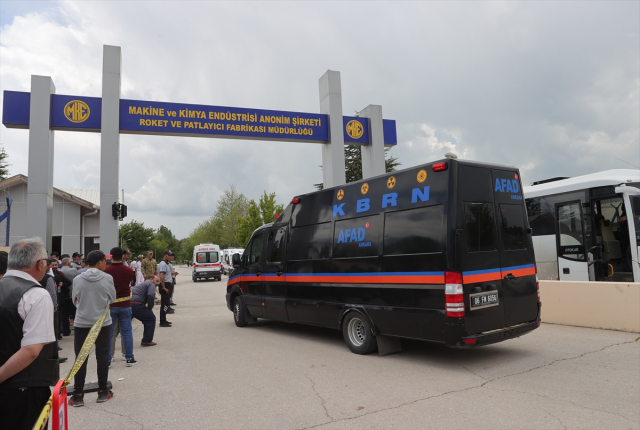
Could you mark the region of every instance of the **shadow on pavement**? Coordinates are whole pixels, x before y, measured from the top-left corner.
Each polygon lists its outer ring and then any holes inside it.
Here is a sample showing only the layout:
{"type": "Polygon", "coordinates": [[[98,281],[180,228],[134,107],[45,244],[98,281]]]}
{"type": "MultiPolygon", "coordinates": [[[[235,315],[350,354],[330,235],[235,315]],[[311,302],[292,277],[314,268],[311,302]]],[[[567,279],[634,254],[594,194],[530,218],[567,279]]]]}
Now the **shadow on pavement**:
{"type": "MultiPolygon", "coordinates": [[[[441,366],[448,368],[453,364],[462,366],[487,362],[494,364],[505,361],[516,360],[533,355],[531,349],[524,349],[518,344],[514,344],[513,340],[502,343],[469,349],[450,348],[438,343],[407,339],[402,339],[402,352],[386,356],[380,359],[390,359],[427,364],[431,366],[441,366]]],[[[342,332],[334,329],[260,319],[255,323],[250,324],[246,329],[253,330],[259,330],[291,338],[293,342],[303,339],[321,344],[325,344],[329,347],[340,347],[350,353],[343,339],[342,332]]]]}

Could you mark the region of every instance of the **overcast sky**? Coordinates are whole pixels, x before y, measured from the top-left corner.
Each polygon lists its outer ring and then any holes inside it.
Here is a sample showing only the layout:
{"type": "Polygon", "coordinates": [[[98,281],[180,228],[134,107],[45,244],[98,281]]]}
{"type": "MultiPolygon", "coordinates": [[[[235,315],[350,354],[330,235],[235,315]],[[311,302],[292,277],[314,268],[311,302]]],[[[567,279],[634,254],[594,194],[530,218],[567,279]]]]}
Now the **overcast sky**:
{"type": "MultiPolygon", "coordinates": [[[[406,168],[441,158],[445,152],[455,152],[462,158],[520,167],[524,183],[556,176],[574,176],[608,169],[633,168],[619,159],[640,166],[640,2],[377,2],[119,2],[18,2],[4,0],[0,2],[0,90],[30,91],[30,74],[51,76],[58,94],[101,96],[102,45],[122,46],[122,98],[319,113],[318,80],[328,69],[341,71],[344,113],[349,116],[370,104],[382,104],[384,118],[397,120],[398,144],[391,152],[406,168]]],[[[279,203],[287,203],[293,196],[313,191],[312,184],[321,182],[321,148],[319,144],[122,135],[120,179],[130,217],[156,229],[163,223],[181,238],[214,212],[220,193],[234,184],[246,197],[257,199],[263,191],[276,192],[279,203]]],[[[99,188],[99,133],[56,132],[54,186],[61,188],[99,188]]],[[[27,174],[28,131],[0,128],[0,142],[9,153],[10,174],[27,174]]]]}

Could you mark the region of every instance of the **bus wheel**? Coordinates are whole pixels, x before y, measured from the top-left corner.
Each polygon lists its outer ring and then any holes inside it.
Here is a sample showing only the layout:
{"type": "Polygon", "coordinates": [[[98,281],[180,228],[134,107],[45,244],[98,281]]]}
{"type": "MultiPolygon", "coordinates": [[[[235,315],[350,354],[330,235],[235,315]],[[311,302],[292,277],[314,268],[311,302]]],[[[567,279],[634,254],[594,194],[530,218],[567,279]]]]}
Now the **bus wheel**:
{"type": "Polygon", "coordinates": [[[235,324],[239,327],[245,327],[248,323],[246,318],[244,306],[240,298],[241,297],[236,297],[234,302],[234,306],[233,311],[235,324]]]}
{"type": "Polygon", "coordinates": [[[343,336],[347,345],[352,352],[363,355],[368,354],[376,350],[377,345],[375,337],[373,335],[371,325],[367,319],[363,317],[360,313],[351,311],[353,312],[348,313],[343,323],[343,336]]]}

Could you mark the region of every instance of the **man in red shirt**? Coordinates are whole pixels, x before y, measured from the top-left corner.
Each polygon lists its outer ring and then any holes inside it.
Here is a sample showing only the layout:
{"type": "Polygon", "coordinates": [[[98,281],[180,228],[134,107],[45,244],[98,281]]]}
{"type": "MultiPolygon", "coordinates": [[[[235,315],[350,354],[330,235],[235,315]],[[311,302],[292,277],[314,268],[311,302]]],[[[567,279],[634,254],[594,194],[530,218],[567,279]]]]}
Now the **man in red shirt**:
{"type": "MultiPolygon", "coordinates": [[[[136,364],[133,353],[132,319],[131,300],[110,304],[110,314],[113,321],[111,332],[111,338],[113,341],[114,332],[113,328],[117,319],[119,323],[122,337],[124,342],[126,362],[126,366],[130,367],[136,364]]],[[[130,284],[133,274],[132,269],[123,264],[122,260],[123,254],[123,249],[119,247],[115,247],[110,250],[112,257],[112,263],[105,268],[105,272],[113,277],[113,280],[116,291],[117,299],[131,296],[131,291],[130,284]]]]}

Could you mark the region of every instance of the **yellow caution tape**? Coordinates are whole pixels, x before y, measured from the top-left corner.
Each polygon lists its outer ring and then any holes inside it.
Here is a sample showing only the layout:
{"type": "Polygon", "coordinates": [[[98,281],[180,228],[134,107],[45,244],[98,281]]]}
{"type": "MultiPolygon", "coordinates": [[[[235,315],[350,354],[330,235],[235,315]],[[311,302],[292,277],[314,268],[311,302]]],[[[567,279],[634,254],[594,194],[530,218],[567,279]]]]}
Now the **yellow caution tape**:
{"type": "MultiPolygon", "coordinates": [[[[65,379],[61,388],[64,389],[70,382],[82,365],[88,356],[94,344],[101,329],[105,319],[110,309],[108,306],[103,314],[91,328],[89,333],[86,338],[73,366],[65,379]]],[[[53,393],[49,398],[33,428],[33,430],[40,430],[44,429],[48,421],[51,410],[53,393]]],[[[127,301],[131,299],[131,297],[124,297],[115,300],[115,303],[127,301]]]]}

